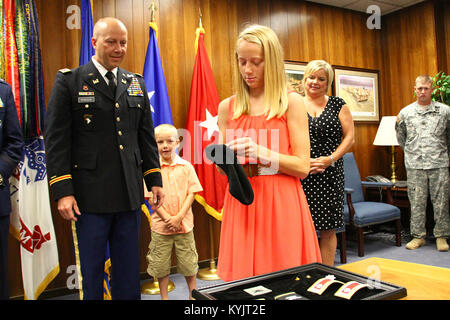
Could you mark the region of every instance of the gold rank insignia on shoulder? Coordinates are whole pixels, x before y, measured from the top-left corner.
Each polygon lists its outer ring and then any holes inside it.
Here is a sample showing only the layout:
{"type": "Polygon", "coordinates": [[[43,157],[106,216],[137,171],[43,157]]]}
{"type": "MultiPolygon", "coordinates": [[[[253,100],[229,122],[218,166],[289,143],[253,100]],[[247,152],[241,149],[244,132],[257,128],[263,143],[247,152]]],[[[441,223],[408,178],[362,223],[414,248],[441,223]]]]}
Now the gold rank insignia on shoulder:
{"type": "Polygon", "coordinates": [[[141,74],[137,73],[134,74],[137,76],[143,78],[143,76],[141,74]]]}
{"type": "Polygon", "coordinates": [[[71,70],[67,68],[62,68],[64,69],[61,69],[58,71],[64,74],[71,72],[71,70]]]}

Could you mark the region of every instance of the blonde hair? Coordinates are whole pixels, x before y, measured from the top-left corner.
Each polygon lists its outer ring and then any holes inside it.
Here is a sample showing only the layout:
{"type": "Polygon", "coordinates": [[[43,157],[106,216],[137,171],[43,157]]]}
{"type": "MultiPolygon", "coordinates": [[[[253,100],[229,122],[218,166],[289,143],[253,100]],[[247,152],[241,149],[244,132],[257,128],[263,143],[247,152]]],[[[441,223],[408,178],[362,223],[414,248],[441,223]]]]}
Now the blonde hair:
{"type": "Polygon", "coordinates": [[[259,25],[251,25],[243,30],[239,35],[235,45],[234,74],[234,78],[236,91],[236,95],[233,118],[234,120],[244,114],[250,114],[249,89],[240,72],[239,67],[237,50],[239,43],[243,40],[260,45],[263,51],[264,63],[264,110],[268,120],[274,117],[281,117],[286,111],[288,107],[287,86],[286,76],[284,71],[283,50],[277,36],[273,30],[267,27],[259,25]]]}
{"type": "Polygon", "coordinates": [[[420,75],[416,78],[415,82],[415,86],[417,86],[419,84],[424,84],[428,83],[432,85],[433,85],[433,81],[431,77],[428,75],[420,75]]]}
{"type": "Polygon", "coordinates": [[[161,134],[166,133],[172,134],[176,139],[176,140],[180,140],[179,139],[178,131],[176,127],[170,124],[161,124],[154,128],[155,137],[161,134]]]}
{"type": "Polygon", "coordinates": [[[323,60],[313,60],[308,63],[306,67],[304,76],[303,81],[302,80],[304,87],[308,77],[312,74],[320,70],[324,70],[327,76],[327,86],[328,84],[327,93],[331,88],[331,87],[334,77],[334,72],[330,64],[323,60]]]}

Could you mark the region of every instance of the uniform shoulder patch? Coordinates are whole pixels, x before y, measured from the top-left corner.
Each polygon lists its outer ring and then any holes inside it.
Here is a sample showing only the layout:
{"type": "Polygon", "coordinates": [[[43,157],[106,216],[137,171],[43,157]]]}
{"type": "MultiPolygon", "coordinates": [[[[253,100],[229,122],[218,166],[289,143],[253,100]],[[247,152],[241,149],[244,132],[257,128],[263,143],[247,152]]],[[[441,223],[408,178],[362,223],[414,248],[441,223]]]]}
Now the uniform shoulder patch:
{"type": "Polygon", "coordinates": [[[62,68],[64,69],[61,69],[58,71],[64,74],[71,72],[71,70],[67,68],[62,68]]]}

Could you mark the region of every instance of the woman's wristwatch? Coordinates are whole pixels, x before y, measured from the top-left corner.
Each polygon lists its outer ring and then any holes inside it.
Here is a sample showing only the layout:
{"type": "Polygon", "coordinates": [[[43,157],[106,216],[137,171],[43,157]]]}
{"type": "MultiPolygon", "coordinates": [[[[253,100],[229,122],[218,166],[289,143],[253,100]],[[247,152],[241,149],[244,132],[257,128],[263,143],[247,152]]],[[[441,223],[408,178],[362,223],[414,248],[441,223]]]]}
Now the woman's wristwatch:
{"type": "Polygon", "coordinates": [[[331,166],[334,167],[335,167],[335,161],[331,153],[330,156],[329,156],[331,160],[331,166]]]}

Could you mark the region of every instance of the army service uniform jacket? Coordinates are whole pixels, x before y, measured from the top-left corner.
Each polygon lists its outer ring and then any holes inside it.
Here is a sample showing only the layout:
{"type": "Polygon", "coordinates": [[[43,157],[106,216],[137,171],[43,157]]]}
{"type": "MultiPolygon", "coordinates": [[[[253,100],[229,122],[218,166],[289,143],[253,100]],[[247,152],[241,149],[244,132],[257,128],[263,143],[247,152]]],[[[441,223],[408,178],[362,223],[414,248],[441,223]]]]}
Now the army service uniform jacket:
{"type": "Polygon", "coordinates": [[[49,100],[46,118],[45,138],[47,158],[47,171],[54,201],[68,195],[74,195],[81,212],[97,213],[106,212],[111,213],[138,209],[144,200],[143,177],[149,191],[152,186],[162,186],[158,152],[155,138],[149,101],[144,82],[142,77],[119,68],[117,74],[117,88],[115,96],[91,60],[89,63],[72,70],[65,69],[58,72],[49,100]]]}
{"type": "Polygon", "coordinates": [[[9,84],[0,78],[0,173],[3,179],[3,182],[0,186],[0,216],[6,216],[10,214],[11,210],[9,179],[22,157],[24,143],[13,95],[9,84]]]}

